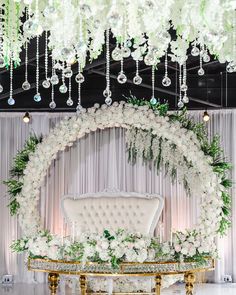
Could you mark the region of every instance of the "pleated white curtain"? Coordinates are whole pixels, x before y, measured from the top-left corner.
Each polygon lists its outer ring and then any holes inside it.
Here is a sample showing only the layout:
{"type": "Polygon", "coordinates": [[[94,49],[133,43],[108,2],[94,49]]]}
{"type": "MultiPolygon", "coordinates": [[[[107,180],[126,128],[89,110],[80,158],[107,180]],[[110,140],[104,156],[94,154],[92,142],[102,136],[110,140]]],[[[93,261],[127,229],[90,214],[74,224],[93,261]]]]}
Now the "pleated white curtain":
{"type": "MultiPolygon", "coordinates": [[[[127,191],[158,193],[165,197],[165,207],[161,219],[164,224],[166,238],[168,238],[171,229],[185,229],[195,223],[199,212],[198,199],[194,196],[190,198],[186,197],[182,184],[172,184],[170,179],[164,177],[164,172],[156,173],[155,167],[151,164],[143,164],[141,159],[134,167],[128,163],[125,142],[125,129],[115,128],[108,130],[95,132],[88,135],[63,152],[59,153],[57,159],[53,161],[45,179],[45,183],[41,190],[40,211],[45,227],[55,233],[61,234],[62,228],[62,217],[60,209],[60,199],[65,193],[77,194],[102,191],[106,188],[116,188],[127,191]]],[[[33,114],[33,121],[29,125],[22,123],[22,114],[14,113],[0,113],[0,158],[1,162],[0,177],[1,181],[9,177],[9,170],[17,150],[21,149],[30,133],[46,134],[66,115],[61,113],[51,114],[33,114]]],[[[7,207],[9,201],[5,186],[0,182],[0,224],[2,225],[0,237],[0,276],[6,273],[15,274],[15,281],[26,282],[40,282],[44,281],[44,275],[28,272],[24,265],[23,256],[12,253],[10,249],[11,241],[21,235],[16,218],[12,218],[7,207]]],[[[236,111],[231,110],[210,111],[211,120],[208,126],[210,136],[216,133],[220,133],[227,158],[236,164],[236,154],[235,150],[236,140],[235,136],[236,126],[236,111]]],[[[221,259],[217,263],[217,268],[214,275],[211,279],[220,282],[223,274],[231,274],[236,281],[236,251],[235,243],[236,227],[235,190],[233,190],[233,224],[228,236],[218,241],[221,259]]],[[[198,121],[202,120],[202,112],[197,111],[189,113],[198,121]]],[[[232,176],[235,180],[235,169],[232,176]]]]}

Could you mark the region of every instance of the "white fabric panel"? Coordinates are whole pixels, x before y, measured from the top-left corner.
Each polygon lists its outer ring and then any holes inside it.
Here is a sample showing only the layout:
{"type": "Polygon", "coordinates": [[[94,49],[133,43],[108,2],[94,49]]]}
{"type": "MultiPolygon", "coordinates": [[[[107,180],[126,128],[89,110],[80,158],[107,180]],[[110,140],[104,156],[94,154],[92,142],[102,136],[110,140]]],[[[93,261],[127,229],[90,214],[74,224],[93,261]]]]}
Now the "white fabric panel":
{"type": "Polygon", "coordinates": [[[121,228],[134,232],[138,232],[146,235],[150,234],[153,235],[165,201],[160,196],[154,195],[150,195],[122,192],[100,192],[96,194],[87,194],[75,197],[76,196],[65,196],[62,200],[62,206],[66,219],[76,227],[76,236],[84,232],[101,233],[106,229],[115,231],[121,228]]]}
{"type": "MultiPolygon", "coordinates": [[[[169,238],[170,229],[184,229],[192,226],[196,222],[199,212],[198,201],[194,195],[190,198],[186,196],[182,185],[172,184],[170,179],[164,177],[164,170],[157,175],[154,165],[144,164],[140,159],[134,167],[127,162],[127,158],[124,135],[124,130],[117,128],[101,131],[89,134],[72,147],[64,152],[59,154],[57,159],[53,161],[45,180],[45,184],[41,189],[40,210],[44,226],[53,232],[61,234],[63,226],[63,219],[60,208],[61,196],[68,194],[78,195],[90,192],[97,192],[109,188],[117,188],[122,191],[134,191],[142,193],[154,193],[165,197],[165,206],[160,220],[164,222],[165,238],[169,238]]],[[[67,114],[53,113],[33,113],[33,121],[29,125],[22,122],[23,113],[0,113],[0,179],[5,181],[9,176],[9,171],[13,158],[17,151],[22,148],[27,137],[33,132],[37,134],[46,134],[67,114]]],[[[31,273],[24,268],[24,261],[22,256],[11,252],[10,247],[11,241],[19,237],[21,233],[16,218],[11,217],[7,206],[9,202],[6,187],[0,181],[0,222],[1,226],[0,245],[0,276],[5,273],[13,273],[17,281],[25,282],[40,281],[44,280],[44,275],[31,273]]],[[[236,110],[217,110],[209,111],[211,118],[208,127],[210,136],[216,133],[220,133],[226,156],[234,165],[232,176],[235,181],[236,153],[236,110]]],[[[233,201],[232,226],[227,237],[219,238],[219,254],[221,258],[217,263],[216,280],[220,282],[223,274],[231,274],[236,283],[236,219],[235,186],[232,191],[233,201]]],[[[203,111],[189,112],[197,121],[201,121],[203,111]]]]}

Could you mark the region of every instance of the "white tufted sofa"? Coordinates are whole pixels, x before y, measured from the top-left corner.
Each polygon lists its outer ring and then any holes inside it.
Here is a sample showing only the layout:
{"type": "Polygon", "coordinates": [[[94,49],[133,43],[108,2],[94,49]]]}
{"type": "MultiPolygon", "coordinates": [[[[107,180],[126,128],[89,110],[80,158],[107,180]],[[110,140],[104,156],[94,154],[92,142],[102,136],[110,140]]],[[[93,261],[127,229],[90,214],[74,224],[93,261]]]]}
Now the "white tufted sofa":
{"type": "Polygon", "coordinates": [[[85,194],[77,196],[71,195],[67,195],[62,198],[62,208],[65,219],[69,223],[74,223],[76,226],[76,234],[80,234],[82,232],[96,232],[101,233],[105,229],[116,230],[120,228],[127,229],[132,232],[139,232],[143,234],[148,234],[153,235],[155,229],[164,205],[164,199],[158,195],[154,194],[143,194],[131,192],[122,192],[115,190],[107,190],[102,192],[96,193],[85,194]]]}
{"type": "MultiPolygon", "coordinates": [[[[76,234],[78,235],[83,232],[96,232],[101,233],[105,229],[116,230],[120,228],[127,229],[132,232],[136,232],[153,235],[164,206],[164,199],[160,196],[156,194],[144,194],[133,192],[122,192],[113,189],[97,193],[89,193],[77,196],[73,195],[65,195],[62,199],[61,203],[63,214],[68,224],[74,224],[76,227],[76,234]]],[[[88,283],[88,288],[92,292],[107,292],[110,294],[113,292],[117,293],[122,292],[150,292],[154,286],[154,280],[150,277],[145,279],[124,278],[114,277],[111,283],[111,279],[101,278],[94,278],[90,277],[88,283]]],[[[166,276],[163,281],[163,287],[167,287],[182,277],[166,276]]],[[[72,293],[77,293],[79,289],[76,292],[76,279],[78,282],[78,277],[70,278],[70,284],[72,287],[72,293]]]]}

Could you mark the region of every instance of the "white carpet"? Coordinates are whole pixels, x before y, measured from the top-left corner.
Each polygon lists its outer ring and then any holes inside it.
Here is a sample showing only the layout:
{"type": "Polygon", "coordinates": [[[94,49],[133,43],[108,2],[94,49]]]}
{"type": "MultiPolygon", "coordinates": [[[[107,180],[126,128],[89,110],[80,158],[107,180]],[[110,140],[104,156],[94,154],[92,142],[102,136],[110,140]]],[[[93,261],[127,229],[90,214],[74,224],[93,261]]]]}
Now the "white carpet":
{"type": "MultiPolygon", "coordinates": [[[[49,292],[46,284],[16,284],[12,286],[0,286],[0,295],[44,295],[49,294],[49,292]]],[[[195,287],[194,295],[236,295],[236,284],[200,284],[195,287]]],[[[170,288],[163,290],[162,293],[164,295],[185,295],[184,285],[175,285],[170,288]]],[[[71,295],[71,290],[68,288],[66,294],[71,295]]],[[[60,291],[57,293],[60,295],[60,291]]]]}

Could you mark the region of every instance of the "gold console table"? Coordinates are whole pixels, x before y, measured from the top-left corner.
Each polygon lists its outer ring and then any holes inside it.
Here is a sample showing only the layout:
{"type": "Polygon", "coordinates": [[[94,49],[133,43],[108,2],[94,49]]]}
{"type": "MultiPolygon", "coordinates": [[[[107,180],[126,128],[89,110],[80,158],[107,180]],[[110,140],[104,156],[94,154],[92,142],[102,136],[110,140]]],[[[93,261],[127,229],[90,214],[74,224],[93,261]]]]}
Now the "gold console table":
{"type": "Polygon", "coordinates": [[[214,269],[214,260],[210,258],[206,258],[203,262],[168,262],[162,262],[126,263],[121,263],[118,269],[114,269],[110,264],[104,263],[103,264],[99,263],[88,262],[84,264],[79,262],[71,261],[62,261],[33,258],[29,258],[28,263],[28,269],[31,271],[44,272],[48,273],[49,287],[52,295],[56,294],[59,281],[59,274],[77,275],[80,276],[80,281],[81,295],[86,295],[87,283],[87,277],[92,276],[122,276],[130,277],[139,276],[155,276],[155,291],[156,295],[160,295],[161,289],[162,276],[167,275],[184,274],[186,293],[186,295],[192,295],[195,281],[195,273],[209,271],[214,269]]]}

